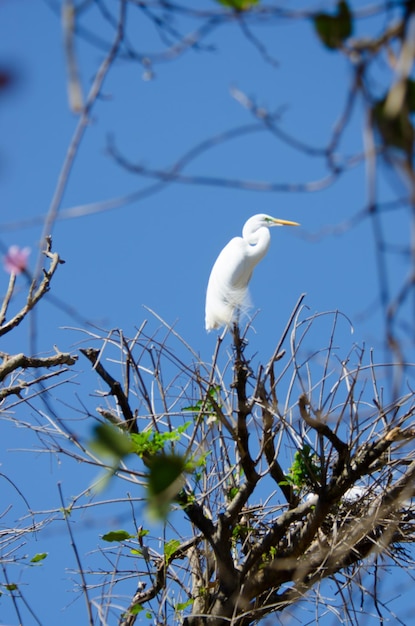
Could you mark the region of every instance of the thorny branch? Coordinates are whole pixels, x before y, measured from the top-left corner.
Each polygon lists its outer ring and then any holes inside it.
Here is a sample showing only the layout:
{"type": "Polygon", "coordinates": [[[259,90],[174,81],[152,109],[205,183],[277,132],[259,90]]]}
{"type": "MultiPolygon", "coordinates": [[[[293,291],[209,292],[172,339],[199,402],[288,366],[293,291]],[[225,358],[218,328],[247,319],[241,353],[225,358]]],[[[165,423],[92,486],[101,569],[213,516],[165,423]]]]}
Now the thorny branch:
{"type": "MultiPolygon", "coordinates": [[[[143,326],[132,340],[117,331],[103,338],[101,349],[82,350],[114,397],[114,409],[109,404],[105,412],[117,416],[119,406],[126,422],[111,421],[122,430],[133,411],[121,407],[129,400],[112,369],[128,362],[132,372],[139,372],[138,378],[128,377],[127,386],[138,408],[137,419],[144,420],[158,433],[169,432],[188,419],[190,407],[194,414],[193,431],[174,443],[175,454],[184,453],[188,459],[198,459],[208,443],[209,453],[203,457],[202,469],[186,475],[185,488],[171,501],[181,519],[180,529],[171,527],[163,545],[178,536],[177,543],[160,555],[152,539],[144,537],[136,550],[134,569],[130,569],[130,550],[116,563],[117,576],[133,582],[136,590],[120,615],[120,625],[133,626],[140,606],[151,611],[178,583],[188,608],[184,619],[188,626],[211,624],[222,626],[232,619],[237,626],[249,626],[265,615],[294,606],[305,591],[314,588],[327,576],[336,578],[348,567],[362,568],[369,553],[390,554],[399,559],[399,545],[413,541],[409,500],[413,492],[414,459],[410,448],[415,436],[413,424],[415,405],[413,394],[408,394],[396,404],[379,409],[379,393],[369,416],[367,396],[359,405],[359,385],[366,386],[365,369],[359,360],[353,372],[346,371],[344,361],[338,379],[329,384],[330,363],[323,364],[323,377],[315,384],[310,378],[318,369],[311,358],[301,365],[299,350],[306,337],[290,343],[293,353],[283,352],[287,341],[288,327],[278,345],[279,361],[272,357],[274,376],[269,368],[259,366],[255,372],[246,354],[249,347],[247,332],[234,328],[232,357],[219,369],[222,353],[216,354],[212,373],[204,362],[194,362],[195,352],[184,342],[180,345],[190,352],[192,365],[187,364],[165,337],[147,336],[143,326]],[[293,473],[284,450],[290,447],[300,451],[303,441],[315,448],[321,471],[309,482],[288,482],[293,473]],[[286,387],[277,367],[290,379],[301,381],[302,395],[290,405],[292,382],[286,387]],[[149,402],[148,391],[153,382],[160,394],[149,402]],[[307,367],[310,389],[306,389],[300,368],[307,367]],[[357,497],[347,494],[359,484],[366,484],[357,497]],[[315,388],[330,389],[328,399],[315,388]],[[343,424],[332,426],[339,411],[343,424]],[[260,501],[264,494],[271,494],[265,502],[260,501]],[[178,380],[182,391],[177,399],[178,380]]],[[[118,480],[143,476],[137,458],[125,458],[118,480]]],[[[301,314],[290,316],[291,334],[303,333],[301,314]]],[[[169,332],[169,341],[182,342],[177,333],[169,332]]],[[[374,381],[373,359],[367,368],[374,381]]],[[[328,349],[326,360],[333,359],[332,349],[328,349]]],[[[307,317],[307,328],[310,333],[313,325],[307,317]]],[[[365,351],[355,352],[361,361],[365,351]]],[[[83,585],[90,586],[87,575],[83,585]]]]}

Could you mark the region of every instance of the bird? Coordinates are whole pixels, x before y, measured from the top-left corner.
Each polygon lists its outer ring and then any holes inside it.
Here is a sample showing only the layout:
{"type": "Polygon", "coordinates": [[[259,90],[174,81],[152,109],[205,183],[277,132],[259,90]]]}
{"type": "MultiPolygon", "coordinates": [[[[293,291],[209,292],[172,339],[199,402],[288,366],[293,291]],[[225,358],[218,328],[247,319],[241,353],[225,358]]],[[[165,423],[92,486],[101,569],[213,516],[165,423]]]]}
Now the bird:
{"type": "Polygon", "coordinates": [[[233,237],[220,253],[211,271],[206,292],[205,325],[207,331],[224,327],[228,328],[237,318],[241,310],[245,310],[249,306],[248,285],[255,267],[267,253],[270,243],[270,235],[269,228],[275,226],[299,226],[298,222],[275,218],[265,214],[257,214],[248,219],[243,226],[242,237],[233,237]]]}

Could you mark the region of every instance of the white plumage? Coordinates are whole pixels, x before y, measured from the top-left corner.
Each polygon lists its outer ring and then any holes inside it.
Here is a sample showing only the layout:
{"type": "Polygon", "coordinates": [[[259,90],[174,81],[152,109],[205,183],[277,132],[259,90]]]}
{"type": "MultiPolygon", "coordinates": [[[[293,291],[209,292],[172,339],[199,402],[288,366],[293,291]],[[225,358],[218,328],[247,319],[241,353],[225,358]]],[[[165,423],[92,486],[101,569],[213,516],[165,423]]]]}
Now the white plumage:
{"type": "Polygon", "coordinates": [[[243,227],[242,236],[233,238],[220,253],[212,269],[208,284],[206,297],[205,326],[208,331],[229,325],[234,321],[238,310],[243,310],[249,306],[248,291],[248,285],[255,267],[267,252],[270,244],[270,237],[269,228],[273,226],[297,226],[299,223],[279,219],[263,214],[258,214],[250,218],[243,227]]]}

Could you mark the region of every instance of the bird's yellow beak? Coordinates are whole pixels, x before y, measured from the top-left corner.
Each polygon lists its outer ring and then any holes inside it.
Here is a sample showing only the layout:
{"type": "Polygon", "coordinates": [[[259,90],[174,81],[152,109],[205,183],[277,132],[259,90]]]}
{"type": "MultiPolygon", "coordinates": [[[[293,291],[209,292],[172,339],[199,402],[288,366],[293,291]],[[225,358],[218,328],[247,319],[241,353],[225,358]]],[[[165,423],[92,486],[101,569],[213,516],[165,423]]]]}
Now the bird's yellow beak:
{"type": "Polygon", "coordinates": [[[274,218],[273,217],[272,221],[274,225],[289,226],[300,226],[300,224],[294,221],[290,221],[282,219],[274,218]]]}

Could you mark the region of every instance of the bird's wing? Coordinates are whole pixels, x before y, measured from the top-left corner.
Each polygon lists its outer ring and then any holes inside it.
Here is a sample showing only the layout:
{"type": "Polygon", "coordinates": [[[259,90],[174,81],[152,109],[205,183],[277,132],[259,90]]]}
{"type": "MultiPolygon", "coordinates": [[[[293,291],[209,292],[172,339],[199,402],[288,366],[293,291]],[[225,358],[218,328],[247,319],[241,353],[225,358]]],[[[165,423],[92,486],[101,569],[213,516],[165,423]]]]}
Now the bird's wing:
{"type": "Polygon", "coordinates": [[[212,270],[212,274],[216,274],[225,289],[246,289],[252,275],[253,267],[248,252],[249,245],[240,237],[235,237],[225,246],[219,255],[212,270]]]}
{"type": "Polygon", "coordinates": [[[245,308],[249,306],[247,290],[248,283],[252,274],[252,268],[246,251],[247,243],[241,238],[236,237],[230,241],[220,253],[212,269],[208,284],[206,300],[206,327],[210,329],[229,324],[233,320],[236,308],[245,308]]]}

